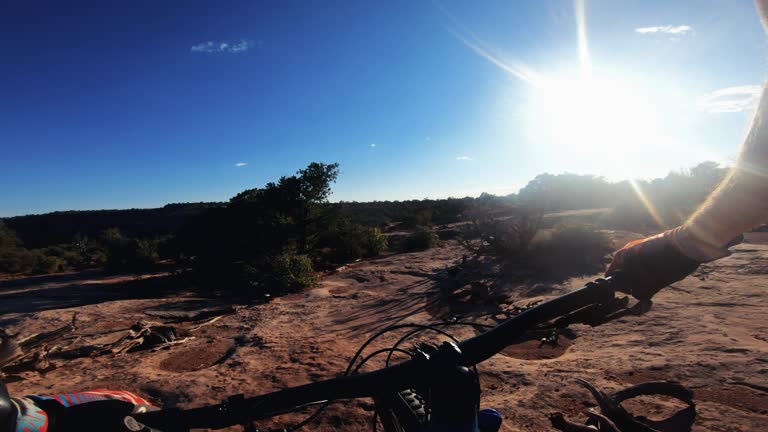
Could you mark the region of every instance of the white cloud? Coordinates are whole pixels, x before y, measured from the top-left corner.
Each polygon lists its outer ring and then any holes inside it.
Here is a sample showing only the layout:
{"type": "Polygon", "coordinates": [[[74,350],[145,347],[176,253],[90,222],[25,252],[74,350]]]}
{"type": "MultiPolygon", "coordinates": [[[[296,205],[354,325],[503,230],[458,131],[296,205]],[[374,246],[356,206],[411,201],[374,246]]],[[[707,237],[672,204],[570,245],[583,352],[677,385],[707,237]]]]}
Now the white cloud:
{"type": "Polygon", "coordinates": [[[641,34],[664,34],[675,35],[679,36],[687,34],[693,30],[691,26],[687,25],[680,25],[676,26],[668,25],[663,26],[659,26],[647,27],[636,28],[635,31],[641,34]]]}
{"type": "Polygon", "coordinates": [[[191,52],[216,53],[237,53],[245,51],[249,49],[251,45],[250,41],[242,39],[236,42],[220,41],[208,41],[200,43],[191,47],[191,52]]]}
{"type": "Polygon", "coordinates": [[[457,155],[456,160],[465,161],[474,160],[471,157],[467,156],[458,156],[457,155]]]}
{"type": "Polygon", "coordinates": [[[238,162],[233,165],[236,167],[245,167],[243,166],[249,165],[245,162],[238,162]]]}
{"type": "Polygon", "coordinates": [[[697,100],[697,105],[700,110],[712,113],[729,113],[746,111],[755,108],[760,98],[763,88],[759,85],[743,85],[719,89],[701,97],[697,100]]]}

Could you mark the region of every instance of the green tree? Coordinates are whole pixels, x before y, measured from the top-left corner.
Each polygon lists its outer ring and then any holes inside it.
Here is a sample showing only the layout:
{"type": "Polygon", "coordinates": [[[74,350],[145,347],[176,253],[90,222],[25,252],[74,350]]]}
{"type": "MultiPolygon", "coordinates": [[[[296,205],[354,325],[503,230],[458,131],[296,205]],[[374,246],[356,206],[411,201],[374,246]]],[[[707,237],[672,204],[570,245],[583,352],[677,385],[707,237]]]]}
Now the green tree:
{"type": "MultiPolygon", "coordinates": [[[[182,254],[193,258],[194,267],[203,278],[212,280],[224,278],[235,267],[234,283],[250,287],[258,286],[260,290],[284,289],[286,285],[273,277],[277,263],[285,263],[285,256],[309,256],[315,253],[319,235],[327,226],[327,199],[331,192],[331,186],[338,176],[338,164],[312,163],[294,175],[281,177],[278,181],[268,183],[261,188],[248,189],[235,195],[224,208],[214,208],[192,222],[179,235],[179,246],[182,254]]],[[[302,258],[301,263],[308,263],[302,258]]]]}

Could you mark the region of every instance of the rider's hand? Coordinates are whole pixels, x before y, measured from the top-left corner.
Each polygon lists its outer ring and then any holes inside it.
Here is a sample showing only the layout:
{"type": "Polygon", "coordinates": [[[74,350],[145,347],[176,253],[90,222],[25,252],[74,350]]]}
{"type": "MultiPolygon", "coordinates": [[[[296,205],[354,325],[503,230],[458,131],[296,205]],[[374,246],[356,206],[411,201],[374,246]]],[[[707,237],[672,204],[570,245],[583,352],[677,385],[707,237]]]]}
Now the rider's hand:
{"type": "Polygon", "coordinates": [[[640,300],[648,300],[660,290],[669,285],[686,277],[696,270],[700,263],[725,256],[729,253],[724,249],[707,250],[689,234],[687,227],[683,226],[648,238],[631,242],[616,252],[606,272],[606,276],[616,276],[618,289],[631,295],[640,300]]]}

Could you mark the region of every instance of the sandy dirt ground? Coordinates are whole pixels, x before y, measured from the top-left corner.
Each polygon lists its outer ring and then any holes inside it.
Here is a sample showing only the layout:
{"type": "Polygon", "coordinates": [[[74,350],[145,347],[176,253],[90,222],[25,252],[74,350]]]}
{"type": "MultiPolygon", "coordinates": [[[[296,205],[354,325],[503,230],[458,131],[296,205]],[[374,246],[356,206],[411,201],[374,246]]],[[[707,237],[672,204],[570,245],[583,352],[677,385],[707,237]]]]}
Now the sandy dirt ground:
{"type": "MultiPolygon", "coordinates": [[[[626,318],[595,328],[574,325],[572,338],[562,337],[560,347],[543,346],[534,340],[511,346],[480,366],[483,406],[497,408],[504,417],[503,431],[552,431],[546,414],[559,410],[573,419],[583,419],[582,411],[593,404],[590,395],[573,380],[581,376],[607,391],[650,380],[676,380],[693,389],[698,410],[694,431],[768,431],[768,301],[768,245],[757,235],[735,249],[732,256],[702,267],[692,276],[659,293],[652,311],[643,316],[626,318]]],[[[193,332],[194,339],[178,345],[138,353],[71,360],[45,373],[31,371],[12,374],[5,378],[12,394],[46,394],[105,387],[135,391],[163,407],[190,407],[219,402],[231,394],[254,395],[340,375],[359,346],[373,333],[391,324],[437,322],[453,316],[494,324],[513,306],[471,301],[460,303],[448,301],[438,288],[449,268],[461,260],[463,249],[448,241],[440,247],[424,252],[392,255],[354,264],[339,273],[324,277],[316,287],[260,305],[239,305],[236,312],[193,332]],[[237,349],[225,361],[215,364],[232,346],[237,349]]],[[[79,326],[69,343],[106,343],[117,339],[137,320],[152,320],[145,310],[211,307],[224,302],[197,297],[193,292],[168,291],[158,276],[155,283],[141,284],[132,277],[42,278],[26,284],[0,284],[0,325],[22,336],[64,325],[76,310],[79,326]]],[[[368,429],[372,406],[370,399],[335,404],[306,430],[323,431],[355,431],[368,429]]],[[[594,276],[571,279],[559,284],[506,284],[502,293],[521,306],[532,300],[545,299],[579,287],[594,276]]],[[[661,419],[682,407],[667,399],[642,398],[627,404],[634,412],[661,419]]],[[[295,423],[303,417],[292,413],[258,426],[265,427],[295,423]]],[[[458,329],[453,333],[461,339],[475,334],[472,329],[458,329]]],[[[397,339],[393,334],[376,346],[383,347],[397,339]]],[[[175,323],[177,327],[194,328],[197,323],[175,323]]]]}

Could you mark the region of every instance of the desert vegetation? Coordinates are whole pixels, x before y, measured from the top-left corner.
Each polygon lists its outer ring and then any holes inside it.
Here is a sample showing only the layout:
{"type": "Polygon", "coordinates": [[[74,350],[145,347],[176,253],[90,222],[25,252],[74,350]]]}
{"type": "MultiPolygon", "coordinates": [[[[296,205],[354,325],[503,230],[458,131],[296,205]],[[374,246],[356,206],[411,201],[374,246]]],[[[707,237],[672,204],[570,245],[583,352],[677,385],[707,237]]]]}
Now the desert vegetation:
{"type": "Polygon", "coordinates": [[[158,267],[162,261],[175,257],[169,248],[172,236],[157,236],[149,238],[133,238],[124,236],[118,228],[105,229],[94,240],[77,233],[69,243],[54,244],[38,248],[27,248],[15,233],[0,221],[0,273],[25,275],[46,274],[97,268],[103,268],[110,271],[146,271],[158,267]]]}
{"type": "Polygon", "coordinates": [[[332,269],[350,261],[391,253],[425,250],[439,245],[437,231],[453,224],[461,225],[461,239],[470,254],[495,256],[512,265],[550,272],[568,266],[596,270],[612,247],[604,230],[621,229],[649,232],[678,224],[696,209],[728,172],[714,162],[704,162],[687,171],[674,172],[661,179],[614,183],[597,176],[569,174],[541,174],[529,182],[518,194],[429,200],[354,202],[328,202],[339,171],[338,164],[312,163],[295,173],[260,187],[242,191],[224,203],[171,204],[159,209],[77,211],[8,218],[0,222],[0,273],[14,275],[42,274],[98,268],[111,272],[137,272],[166,268],[184,270],[203,286],[209,281],[254,293],[286,292],[313,284],[316,272],[332,269]],[[548,223],[544,217],[555,212],[595,208],[606,209],[590,219],[579,223],[548,223]]]}

